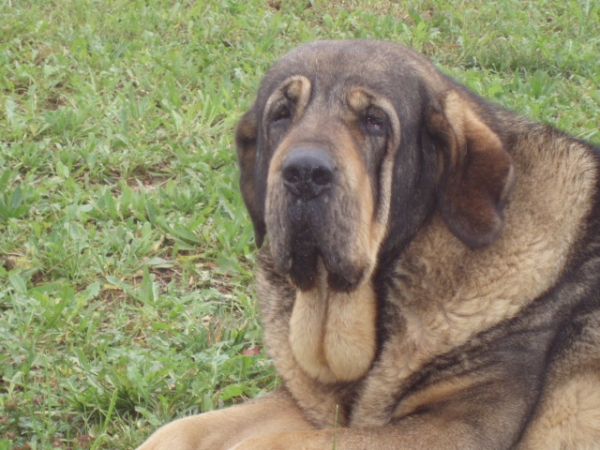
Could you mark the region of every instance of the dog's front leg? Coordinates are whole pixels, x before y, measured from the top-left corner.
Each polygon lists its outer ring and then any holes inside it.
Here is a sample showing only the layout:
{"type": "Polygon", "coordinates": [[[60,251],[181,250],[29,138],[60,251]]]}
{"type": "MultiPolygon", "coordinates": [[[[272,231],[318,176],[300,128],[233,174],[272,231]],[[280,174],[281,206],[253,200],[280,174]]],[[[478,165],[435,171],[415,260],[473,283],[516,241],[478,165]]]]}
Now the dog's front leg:
{"type": "Polygon", "coordinates": [[[281,388],[276,391],[258,399],[233,407],[192,416],[177,420],[164,426],[155,432],[138,450],[227,450],[242,442],[255,436],[283,432],[310,430],[314,428],[304,417],[301,411],[286,391],[281,388]]]}
{"type": "Polygon", "coordinates": [[[308,430],[270,433],[253,436],[234,446],[229,450],[461,450],[502,449],[509,448],[502,441],[502,435],[486,436],[486,431],[460,421],[449,422],[432,418],[423,420],[418,417],[414,417],[397,424],[378,427],[359,427],[317,430],[308,430]]]}

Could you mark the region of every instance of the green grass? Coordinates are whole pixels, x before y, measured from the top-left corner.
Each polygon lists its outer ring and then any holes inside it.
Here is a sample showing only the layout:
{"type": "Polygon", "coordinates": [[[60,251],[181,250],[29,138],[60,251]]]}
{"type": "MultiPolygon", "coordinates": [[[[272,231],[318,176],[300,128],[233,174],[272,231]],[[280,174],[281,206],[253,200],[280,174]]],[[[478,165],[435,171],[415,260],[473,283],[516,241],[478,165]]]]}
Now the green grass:
{"type": "Polygon", "coordinates": [[[251,99],[262,74],[277,57],[301,42],[323,38],[378,37],[414,46],[481,94],[519,112],[600,143],[599,123],[600,97],[600,4],[591,0],[484,1],[470,0],[299,2],[244,0],[199,1],[137,0],[0,0],[0,303],[0,449],[124,449],[133,447],[158,426],[177,417],[235,403],[273,388],[277,382],[261,347],[252,283],[254,252],[251,227],[237,190],[237,170],[232,144],[232,127],[251,99]]]}

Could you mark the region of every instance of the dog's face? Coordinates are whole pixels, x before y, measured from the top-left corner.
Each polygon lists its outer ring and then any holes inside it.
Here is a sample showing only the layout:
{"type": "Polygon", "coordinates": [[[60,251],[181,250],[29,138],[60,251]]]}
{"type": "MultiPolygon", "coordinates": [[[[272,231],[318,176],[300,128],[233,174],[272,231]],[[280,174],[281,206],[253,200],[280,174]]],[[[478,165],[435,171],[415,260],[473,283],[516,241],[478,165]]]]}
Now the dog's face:
{"type": "Polygon", "coordinates": [[[501,207],[511,184],[511,160],[498,137],[485,122],[475,104],[456,91],[451,81],[436,71],[425,58],[401,46],[373,41],[324,41],[302,46],[286,55],[265,76],[254,104],[241,120],[236,133],[243,196],[254,223],[257,245],[261,245],[267,233],[276,269],[287,276],[301,291],[313,289],[320,269],[326,271],[329,289],[337,291],[351,292],[371,276],[378,260],[398,254],[437,207],[452,231],[468,245],[475,247],[489,244],[498,236],[501,226],[501,207]]]}

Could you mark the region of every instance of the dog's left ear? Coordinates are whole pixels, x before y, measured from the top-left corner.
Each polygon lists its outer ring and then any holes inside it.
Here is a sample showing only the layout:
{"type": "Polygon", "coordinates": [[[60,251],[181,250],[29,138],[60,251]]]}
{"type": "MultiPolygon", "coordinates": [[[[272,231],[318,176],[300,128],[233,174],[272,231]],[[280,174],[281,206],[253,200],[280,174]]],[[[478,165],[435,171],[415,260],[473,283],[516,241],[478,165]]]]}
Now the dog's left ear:
{"type": "Polygon", "coordinates": [[[261,247],[263,242],[266,231],[266,226],[264,220],[264,216],[258,197],[256,182],[255,171],[257,152],[258,116],[255,109],[255,104],[243,115],[237,126],[235,134],[235,139],[240,170],[240,187],[244,201],[251,217],[253,223],[255,235],[255,241],[258,247],[261,247]]]}
{"type": "Polygon", "coordinates": [[[427,112],[426,122],[429,133],[437,147],[441,170],[438,187],[438,203],[442,216],[450,230],[465,243],[474,248],[485,246],[495,241],[499,235],[503,225],[502,208],[514,182],[514,173],[511,157],[505,149],[500,138],[483,120],[465,98],[455,91],[448,91],[439,102],[439,106],[430,106],[427,112]]]}

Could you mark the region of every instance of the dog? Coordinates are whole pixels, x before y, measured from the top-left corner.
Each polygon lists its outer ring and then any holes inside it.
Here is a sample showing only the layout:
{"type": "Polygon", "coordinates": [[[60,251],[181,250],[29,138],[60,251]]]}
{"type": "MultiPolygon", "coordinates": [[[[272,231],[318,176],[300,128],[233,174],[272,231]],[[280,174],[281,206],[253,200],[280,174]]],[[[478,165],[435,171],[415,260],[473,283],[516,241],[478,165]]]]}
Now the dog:
{"type": "Polygon", "coordinates": [[[159,429],[140,449],[328,450],[459,449],[600,449],[600,148],[545,125],[523,118],[484,100],[435,68],[426,57],[405,47],[382,41],[349,40],[306,43],[284,56],[266,73],[253,104],[240,120],[236,132],[241,192],[254,226],[258,255],[257,290],[264,328],[264,341],[283,384],[275,392],[231,408],[180,419],[159,429]]]}

